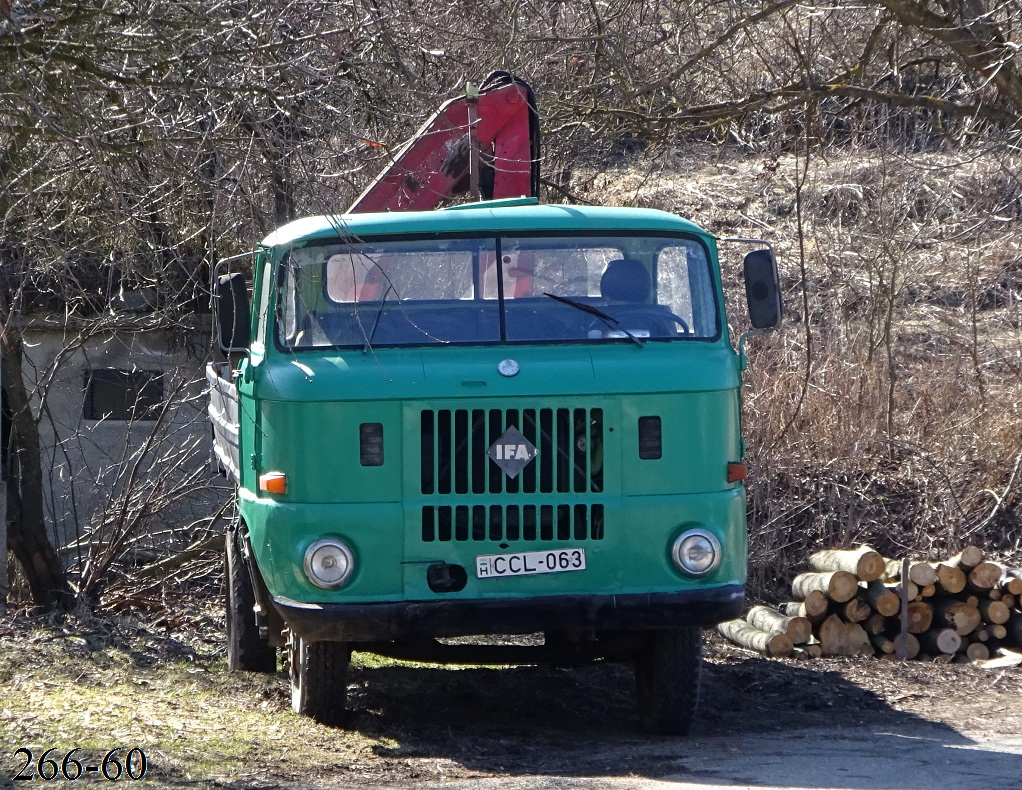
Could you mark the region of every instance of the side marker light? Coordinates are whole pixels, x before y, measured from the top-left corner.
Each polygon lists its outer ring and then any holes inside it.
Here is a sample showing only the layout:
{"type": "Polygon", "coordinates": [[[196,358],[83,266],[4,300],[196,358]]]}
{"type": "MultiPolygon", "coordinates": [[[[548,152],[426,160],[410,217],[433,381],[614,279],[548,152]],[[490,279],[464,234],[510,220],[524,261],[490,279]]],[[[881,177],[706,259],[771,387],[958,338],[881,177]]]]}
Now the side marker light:
{"type": "Polygon", "coordinates": [[[742,481],[746,479],[748,474],[748,468],[744,463],[730,462],[727,467],[727,482],[732,483],[742,481]]]}
{"type": "Polygon", "coordinates": [[[259,475],[258,482],[259,491],[280,495],[286,494],[287,488],[287,482],[286,475],[281,472],[270,472],[259,475]]]}

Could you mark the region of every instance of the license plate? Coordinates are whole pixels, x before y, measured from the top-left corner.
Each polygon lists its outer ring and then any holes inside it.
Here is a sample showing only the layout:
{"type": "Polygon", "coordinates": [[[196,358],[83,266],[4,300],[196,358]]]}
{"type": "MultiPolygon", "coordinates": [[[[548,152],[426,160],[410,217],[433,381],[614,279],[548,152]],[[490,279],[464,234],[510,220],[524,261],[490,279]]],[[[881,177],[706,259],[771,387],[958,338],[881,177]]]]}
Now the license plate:
{"type": "Polygon", "coordinates": [[[476,561],[477,577],[481,579],[488,578],[504,578],[514,576],[575,571],[580,571],[586,569],[585,550],[580,548],[565,548],[556,550],[477,556],[476,561]]]}

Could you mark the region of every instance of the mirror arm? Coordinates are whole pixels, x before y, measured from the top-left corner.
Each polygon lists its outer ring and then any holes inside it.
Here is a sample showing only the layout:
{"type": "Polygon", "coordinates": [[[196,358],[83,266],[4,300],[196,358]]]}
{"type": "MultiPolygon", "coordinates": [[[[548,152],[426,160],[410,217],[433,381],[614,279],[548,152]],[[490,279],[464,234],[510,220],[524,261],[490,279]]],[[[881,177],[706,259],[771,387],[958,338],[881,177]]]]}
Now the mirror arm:
{"type": "Polygon", "coordinates": [[[753,337],[762,336],[773,330],[759,329],[750,329],[740,336],[738,352],[740,371],[744,372],[748,366],[748,360],[746,354],[746,345],[748,338],[753,337]]]}

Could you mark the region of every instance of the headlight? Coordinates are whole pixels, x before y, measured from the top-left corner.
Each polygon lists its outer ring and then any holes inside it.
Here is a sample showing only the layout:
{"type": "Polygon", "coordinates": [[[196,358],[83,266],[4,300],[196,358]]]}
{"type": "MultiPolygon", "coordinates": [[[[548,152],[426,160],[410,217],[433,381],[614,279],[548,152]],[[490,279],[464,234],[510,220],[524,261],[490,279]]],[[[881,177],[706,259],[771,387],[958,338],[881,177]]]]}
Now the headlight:
{"type": "Polygon", "coordinates": [[[678,570],[687,575],[695,577],[705,576],[716,570],[721,561],[721,546],[717,537],[707,530],[699,528],[685,531],[675,539],[671,552],[672,559],[678,570]]]}
{"type": "Polygon", "coordinates": [[[353,554],[347,545],[336,539],[321,539],[309,546],[304,555],[304,569],[307,576],[312,583],[324,589],[333,589],[341,587],[349,580],[354,568],[353,554]]]}

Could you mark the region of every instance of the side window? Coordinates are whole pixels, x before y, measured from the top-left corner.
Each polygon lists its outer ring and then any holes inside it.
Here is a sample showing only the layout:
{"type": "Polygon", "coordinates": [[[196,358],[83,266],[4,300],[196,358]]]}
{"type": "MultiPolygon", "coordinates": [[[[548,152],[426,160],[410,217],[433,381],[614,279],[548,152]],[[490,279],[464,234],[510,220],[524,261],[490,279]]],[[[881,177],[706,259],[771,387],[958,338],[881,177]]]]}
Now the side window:
{"type": "Polygon", "coordinates": [[[257,331],[252,345],[262,347],[269,318],[268,314],[269,300],[271,289],[270,279],[272,267],[271,261],[267,260],[263,265],[259,283],[259,291],[257,313],[257,331]]]}
{"type": "Polygon", "coordinates": [[[716,315],[713,285],[705,252],[698,243],[685,241],[662,248],[657,257],[657,303],[668,305],[673,313],[684,320],[697,337],[711,337],[716,334],[716,315]]]}
{"type": "Polygon", "coordinates": [[[164,398],[162,372],[138,370],[127,371],[107,368],[87,371],[85,375],[85,398],[83,416],[86,420],[136,421],[156,419],[164,398]]]}

